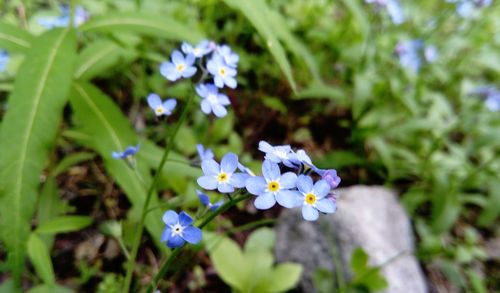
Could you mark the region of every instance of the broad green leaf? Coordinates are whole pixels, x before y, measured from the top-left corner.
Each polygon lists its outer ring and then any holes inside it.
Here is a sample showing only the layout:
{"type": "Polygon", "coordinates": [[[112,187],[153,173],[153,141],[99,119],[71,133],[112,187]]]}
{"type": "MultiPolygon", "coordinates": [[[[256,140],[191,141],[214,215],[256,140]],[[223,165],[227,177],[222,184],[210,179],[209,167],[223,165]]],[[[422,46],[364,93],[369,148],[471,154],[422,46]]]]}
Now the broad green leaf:
{"type": "Polygon", "coordinates": [[[45,223],[44,223],[37,227],[36,232],[40,234],[52,234],[65,233],[77,231],[82,229],[92,224],[92,218],[88,216],[62,216],[52,219],[45,223]]]}
{"type": "Polygon", "coordinates": [[[244,248],[246,252],[253,250],[267,250],[271,251],[275,244],[275,234],[273,230],[269,228],[264,227],[256,230],[251,234],[246,241],[244,248]]]}
{"type": "Polygon", "coordinates": [[[245,281],[243,284],[243,292],[264,292],[256,288],[265,280],[268,275],[272,273],[272,267],[274,260],[273,256],[271,251],[264,249],[260,250],[255,250],[245,251],[244,254],[246,270],[245,277],[245,281]]]}
{"type": "Polygon", "coordinates": [[[128,53],[127,49],[123,48],[114,42],[106,40],[100,40],[90,44],[82,51],[78,57],[75,73],[75,78],[82,80],[89,80],[116,65],[128,53]]]}
{"type": "Polygon", "coordinates": [[[0,48],[5,49],[12,52],[25,52],[29,49],[34,38],[30,33],[22,29],[12,25],[4,23],[0,23],[0,48]]]}
{"type": "Polygon", "coordinates": [[[353,251],[351,258],[351,265],[352,271],[356,274],[361,274],[365,272],[367,270],[368,266],[368,255],[362,248],[358,248],[353,251]]]}
{"type": "Polygon", "coordinates": [[[254,292],[285,292],[292,289],[296,287],[300,279],[302,272],[302,266],[298,264],[292,263],[283,263],[277,265],[266,277],[262,284],[259,285],[254,292]]]}
{"type": "Polygon", "coordinates": [[[122,13],[111,13],[104,15],[93,17],[79,28],[84,32],[114,32],[142,34],[149,36],[170,39],[180,41],[196,42],[204,38],[203,34],[194,28],[188,27],[173,19],[167,18],[163,15],[149,14],[138,12],[126,12],[122,13]]]}
{"type": "Polygon", "coordinates": [[[219,275],[226,283],[239,290],[243,290],[243,286],[247,276],[245,262],[245,258],[238,244],[228,238],[222,238],[210,251],[210,256],[214,266],[219,275]]]}
{"type": "Polygon", "coordinates": [[[9,107],[2,122],[0,145],[0,191],[0,210],[2,217],[0,231],[9,255],[8,260],[11,265],[14,278],[18,284],[24,263],[26,247],[31,225],[31,220],[35,206],[40,174],[47,160],[49,150],[53,144],[71,81],[72,72],[76,54],[76,37],[72,30],[55,29],[48,32],[39,37],[34,43],[19,71],[12,91],[8,101],[9,107]]]}
{"type": "Polygon", "coordinates": [[[53,267],[49,251],[47,247],[40,237],[34,233],[31,233],[28,241],[27,248],[28,254],[31,261],[39,277],[47,284],[54,284],[55,278],[53,267]]]}
{"type": "Polygon", "coordinates": [[[270,20],[270,9],[263,0],[242,1],[238,0],[223,0],[231,7],[240,11],[252,24],[263,38],[266,45],[280,67],[288,81],[293,91],[296,92],[297,89],[295,81],[293,77],[291,66],[284,49],[279,40],[272,23],[270,20]]]}
{"type": "Polygon", "coordinates": [[[4,280],[0,285],[0,293],[7,293],[16,292],[16,287],[12,279],[6,279],[8,280],[4,280]]]}
{"type": "MultiPolygon", "coordinates": [[[[137,136],[131,127],[129,122],[118,107],[114,104],[112,100],[97,88],[89,83],[73,83],[70,99],[70,103],[76,117],[77,123],[88,140],[87,143],[96,150],[103,159],[106,170],[116,181],[128,197],[134,208],[142,208],[147,191],[147,187],[152,180],[149,169],[142,156],[143,149],[141,148],[137,156],[137,163],[138,169],[136,174],[123,160],[114,160],[110,154],[114,151],[122,151],[129,145],[135,145],[139,143],[137,136]]],[[[146,227],[158,244],[163,226],[160,220],[162,215],[160,209],[156,209],[148,213],[146,220],[146,227]]],[[[158,197],[154,194],[149,205],[153,207],[158,205],[158,197]]]]}

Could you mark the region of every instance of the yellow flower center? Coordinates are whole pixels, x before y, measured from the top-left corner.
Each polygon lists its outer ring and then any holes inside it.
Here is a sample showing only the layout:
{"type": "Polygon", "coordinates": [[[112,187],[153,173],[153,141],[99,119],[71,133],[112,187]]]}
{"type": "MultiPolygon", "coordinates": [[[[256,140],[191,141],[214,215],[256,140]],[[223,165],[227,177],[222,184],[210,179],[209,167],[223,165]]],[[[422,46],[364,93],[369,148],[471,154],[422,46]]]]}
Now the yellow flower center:
{"type": "Polygon", "coordinates": [[[219,71],[220,75],[225,76],[226,75],[226,71],[225,68],[220,68],[219,71]]]}
{"type": "Polygon", "coordinates": [[[229,178],[229,177],[227,173],[222,172],[218,174],[217,179],[220,182],[226,182],[229,178]]]}
{"type": "Polygon", "coordinates": [[[185,69],[185,65],[184,64],[180,64],[176,66],[176,70],[180,72],[184,70],[185,69]]]}
{"type": "Polygon", "coordinates": [[[270,181],[268,184],[268,190],[272,192],[275,192],[279,190],[280,186],[278,182],[274,181],[270,181]]]}
{"type": "Polygon", "coordinates": [[[316,202],[316,198],[315,194],[311,193],[308,193],[305,197],[306,204],[307,203],[309,204],[312,205],[316,202]]]}
{"type": "Polygon", "coordinates": [[[164,113],[164,109],[163,106],[158,106],[155,110],[156,114],[159,115],[164,113]]]}

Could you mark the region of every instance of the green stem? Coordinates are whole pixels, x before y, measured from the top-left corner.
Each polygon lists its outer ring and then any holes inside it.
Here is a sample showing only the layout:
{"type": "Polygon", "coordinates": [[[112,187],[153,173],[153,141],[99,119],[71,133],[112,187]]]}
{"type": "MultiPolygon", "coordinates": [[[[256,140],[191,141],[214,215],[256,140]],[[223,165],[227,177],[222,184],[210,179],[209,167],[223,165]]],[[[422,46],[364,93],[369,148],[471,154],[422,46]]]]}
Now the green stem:
{"type": "Polygon", "coordinates": [[[141,238],[144,228],[145,221],[150,201],[153,193],[159,181],[161,172],[167,160],[169,154],[173,146],[175,138],[181,126],[185,121],[187,117],[188,110],[195,94],[190,94],[187,99],[178,122],[175,127],[173,131],[169,136],[167,144],[156,173],[150,186],[148,190],[144,204],[142,208],[141,217],[138,229],[133,242],[132,250],[130,255],[130,259],[127,265],[127,271],[124,283],[124,288],[123,292],[129,292],[132,278],[133,271],[136,263],[136,259],[140,243],[141,238]]]}
{"type": "MultiPolygon", "coordinates": [[[[177,255],[181,252],[182,247],[179,248],[175,248],[170,255],[166,261],[164,262],[159,271],[154,278],[153,282],[148,287],[145,292],[152,292],[161,278],[166,274],[177,255]]],[[[217,216],[222,213],[226,211],[233,206],[242,201],[248,199],[251,195],[247,193],[240,197],[232,199],[224,204],[218,209],[214,212],[209,215],[199,226],[197,227],[201,229],[213,220],[217,216]]]]}

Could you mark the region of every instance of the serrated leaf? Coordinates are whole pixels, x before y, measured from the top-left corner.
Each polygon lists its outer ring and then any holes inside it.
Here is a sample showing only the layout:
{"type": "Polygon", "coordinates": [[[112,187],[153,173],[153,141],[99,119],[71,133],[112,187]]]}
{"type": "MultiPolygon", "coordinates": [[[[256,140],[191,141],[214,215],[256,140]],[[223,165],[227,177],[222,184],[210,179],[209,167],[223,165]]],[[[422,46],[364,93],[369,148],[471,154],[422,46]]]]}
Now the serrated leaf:
{"type": "Polygon", "coordinates": [[[238,244],[227,238],[223,238],[218,242],[210,252],[210,256],[214,266],[219,275],[226,283],[239,290],[243,290],[246,278],[246,273],[245,258],[238,244]]]}
{"type": "Polygon", "coordinates": [[[92,218],[88,216],[62,216],[50,220],[44,223],[37,227],[36,232],[40,234],[50,234],[54,235],[60,233],[65,233],[77,231],[82,229],[92,224],[92,218]]]}
{"type": "Polygon", "coordinates": [[[279,40],[273,27],[273,23],[270,22],[269,8],[264,0],[243,1],[237,0],[224,0],[229,6],[240,11],[248,19],[263,38],[268,49],[280,67],[281,70],[287,79],[293,91],[296,92],[297,89],[295,81],[293,77],[291,66],[284,49],[279,40]]]}
{"type": "Polygon", "coordinates": [[[55,29],[44,34],[34,41],[33,46],[20,69],[12,92],[8,101],[9,107],[4,117],[1,128],[0,153],[0,184],[1,188],[0,203],[0,209],[2,217],[1,226],[1,234],[7,249],[14,278],[18,284],[23,267],[26,247],[31,225],[30,221],[34,211],[39,182],[39,177],[47,159],[49,150],[53,144],[71,81],[73,67],[76,54],[76,38],[74,32],[70,30],[55,29]]]}
{"type": "MultiPolygon", "coordinates": [[[[149,168],[142,157],[142,152],[145,150],[140,149],[136,157],[137,159],[138,172],[142,178],[142,182],[134,171],[125,164],[124,160],[116,160],[112,158],[111,151],[122,151],[129,145],[135,145],[139,142],[137,136],[131,127],[129,122],[118,107],[114,104],[112,100],[97,88],[90,84],[82,82],[73,84],[70,97],[70,103],[82,132],[86,135],[86,142],[99,153],[103,159],[106,170],[117,182],[135,208],[142,208],[145,198],[147,192],[146,188],[152,180],[149,168]]],[[[163,227],[162,222],[157,219],[161,219],[162,213],[158,208],[148,213],[146,220],[146,227],[158,245],[163,227]]],[[[158,197],[154,194],[150,203],[151,207],[158,206],[158,197]]]]}
{"type": "Polygon", "coordinates": [[[47,247],[40,237],[34,233],[32,233],[29,238],[27,246],[28,255],[39,277],[47,284],[54,284],[55,278],[53,267],[49,251],[47,247]]]}
{"type": "Polygon", "coordinates": [[[12,25],[4,23],[0,23],[0,48],[2,48],[12,52],[25,52],[29,49],[34,38],[30,33],[22,29],[12,25]]]}
{"type": "Polygon", "coordinates": [[[88,45],[78,56],[76,69],[74,75],[76,79],[85,80],[89,80],[116,65],[126,54],[127,50],[112,41],[104,40],[100,40],[88,45]]]}
{"type": "Polygon", "coordinates": [[[203,39],[204,35],[196,29],[186,26],[173,19],[167,18],[162,15],[148,14],[140,12],[125,12],[121,13],[111,13],[104,15],[93,17],[79,28],[84,32],[111,32],[132,33],[181,41],[196,42],[203,39]]]}

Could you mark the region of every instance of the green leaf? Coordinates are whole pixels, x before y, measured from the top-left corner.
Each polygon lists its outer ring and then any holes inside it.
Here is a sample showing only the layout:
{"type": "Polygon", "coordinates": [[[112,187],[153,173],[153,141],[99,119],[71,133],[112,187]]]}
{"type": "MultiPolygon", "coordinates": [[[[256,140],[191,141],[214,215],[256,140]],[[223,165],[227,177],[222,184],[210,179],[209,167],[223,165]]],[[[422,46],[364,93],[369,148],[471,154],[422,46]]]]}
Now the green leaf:
{"type": "Polygon", "coordinates": [[[306,88],[297,93],[296,98],[299,99],[310,99],[323,98],[332,100],[337,102],[342,105],[347,105],[347,99],[348,95],[342,91],[342,89],[321,83],[312,83],[306,88]]]}
{"type": "Polygon", "coordinates": [[[276,237],[274,232],[272,229],[264,227],[256,230],[251,234],[246,241],[245,246],[245,252],[253,250],[267,250],[271,251],[275,244],[275,239],[276,237]]]}
{"type": "Polygon", "coordinates": [[[261,0],[244,1],[236,0],[223,0],[231,7],[240,11],[252,24],[263,38],[267,47],[287,79],[293,91],[296,92],[296,84],[292,72],[291,66],[284,49],[279,41],[272,23],[270,20],[270,10],[265,1],[261,0]]]}
{"type": "Polygon", "coordinates": [[[116,65],[125,56],[128,51],[115,43],[107,40],[100,40],[88,45],[78,56],[76,69],[74,75],[76,79],[85,80],[89,80],[116,65]]]}
{"type": "Polygon", "coordinates": [[[351,267],[354,273],[356,274],[360,274],[364,273],[367,269],[368,263],[368,255],[362,248],[358,247],[353,251],[351,261],[351,267]]]}
{"type": "Polygon", "coordinates": [[[65,233],[77,231],[82,229],[92,224],[92,218],[88,216],[60,216],[62,217],[55,218],[47,222],[40,225],[36,230],[37,233],[42,234],[52,234],[65,233]]]}
{"type": "Polygon", "coordinates": [[[302,266],[298,264],[292,263],[283,263],[278,265],[267,275],[265,280],[262,285],[257,288],[261,290],[255,290],[255,292],[284,292],[292,289],[296,287],[300,279],[302,272],[302,266]]]}
{"type": "MultiPolygon", "coordinates": [[[[64,214],[68,209],[66,201],[61,200],[57,188],[57,182],[53,177],[49,177],[43,186],[40,196],[38,205],[37,218],[38,226],[46,223],[62,214],[64,214]]],[[[41,238],[49,249],[51,248],[53,244],[54,236],[52,235],[42,235],[41,238]]]]}
{"type": "Polygon", "coordinates": [[[489,188],[489,196],[487,199],[488,203],[485,206],[478,219],[478,224],[482,226],[488,226],[493,225],[498,218],[500,214],[500,183],[496,182],[491,182],[489,188]]]}
{"type": "MultiPolygon", "coordinates": [[[[112,100],[97,88],[89,83],[73,83],[70,99],[70,103],[82,132],[87,135],[85,142],[99,153],[103,160],[107,172],[116,180],[118,184],[127,195],[134,208],[142,208],[143,203],[147,192],[146,188],[152,180],[149,169],[142,154],[144,150],[142,146],[136,158],[138,168],[137,172],[142,177],[141,181],[135,171],[128,167],[124,160],[114,160],[111,155],[112,151],[122,151],[129,145],[135,145],[139,142],[137,136],[131,127],[129,122],[118,107],[114,104],[112,100]]],[[[161,219],[162,213],[158,208],[148,213],[146,220],[146,228],[159,245],[159,240],[163,227],[162,222],[157,219],[161,219]]],[[[151,207],[158,206],[158,199],[156,195],[153,195],[150,203],[151,207]]]]}
{"type": "Polygon", "coordinates": [[[47,247],[40,237],[34,233],[31,233],[28,241],[27,248],[28,254],[31,261],[39,277],[47,284],[54,284],[55,278],[53,267],[50,257],[49,251],[47,247]]]}
{"type": "Polygon", "coordinates": [[[8,101],[9,107],[4,117],[1,128],[0,151],[0,191],[0,210],[2,217],[0,231],[9,255],[8,259],[11,265],[15,281],[19,284],[21,272],[23,268],[26,247],[31,225],[31,220],[35,206],[39,182],[39,176],[47,160],[49,150],[53,145],[70,84],[74,62],[76,55],[76,37],[72,30],[55,29],[43,34],[33,43],[33,47],[28,54],[18,73],[13,90],[8,101]]]}
{"type": "Polygon", "coordinates": [[[43,284],[34,287],[30,289],[27,293],[70,293],[74,292],[70,289],[56,284],[43,284]]]}
{"type": "Polygon", "coordinates": [[[34,38],[30,33],[22,29],[12,25],[4,23],[0,23],[0,48],[6,49],[7,51],[14,52],[25,52],[29,49],[34,38]]]}
{"type": "Polygon", "coordinates": [[[52,172],[51,176],[55,178],[56,177],[71,167],[80,163],[93,159],[95,156],[95,154],[87,152],[77,152],[64,157],[57,165],[52,172]]]}
{"type": "Polygon", "coordinates": [[[214,248],[210,250],[210,257],[216,270],[221,278],[228,284],[237,289],[242,290],[245,283],[247,273],[246,272],[247,268],[245,265],[245,258],[238,244],[227,238],[223,238],[216,244],[214,248]]]}
{"type": "Polygon", "coordinates": [[[161,15],[153,14],[148,14],[140,12],[125,12],[121,13],[111,13],[99,16],[93,17],[79,28],[84,32],[97,32],[128,33],[141,34],[149,36],[170,39],[180,41],[196,42],[204,38],[204,34],[193,28],[188,27],[174,20],[161,15]]]}

